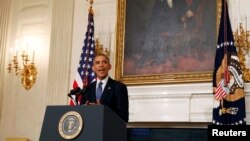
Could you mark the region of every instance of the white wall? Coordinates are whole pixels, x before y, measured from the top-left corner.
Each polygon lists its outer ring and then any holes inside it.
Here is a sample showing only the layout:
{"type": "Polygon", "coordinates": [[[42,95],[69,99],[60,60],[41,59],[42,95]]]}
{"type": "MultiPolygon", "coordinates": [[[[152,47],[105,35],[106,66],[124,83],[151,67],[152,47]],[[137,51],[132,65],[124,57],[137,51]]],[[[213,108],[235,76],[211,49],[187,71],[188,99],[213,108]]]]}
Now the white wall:
{"type": "MultiPolygon", "coordinates": [[[[5,48],[5,52],[1,52],[1,54],[5,54],[4,68],[1,74],[4,74],[4,78],[0,82],[3,87],[1,91],[2,99],[1,98],[2,103],[0,123],[0,140],[4,141],[6,137],[11,136],[25,136],[36,141],[39,134],[43,118],[46,105],[45,101],[46,95],[45,97],[47,86],[48,66],[50,45],[51,19],[52,2],[49,0],[41,0],[37,1],[31,0],[12,0],[10,4],[11,9],[6,9],[5,12],[10,14],[9,20],[5,19],[8,23],[8,29],[7,33],[6,46],[1,46],[1,48],[5,48]],[[37,51],[35,55],[35,60],[34,60],[38,70],[38,75],[36,83],[33,88],[28,91],[25,90],[21,83],[21,79],[13,73],[8,73],[6,69],[10,59],[9,60],[10,55],[9,50],[15,47],[15,40],[25,36],[28,36],[38,40],[33,44],[37,51]]],[[[19,64],[22,68],[22,64],[20,61],[19,64]]],[[[1,5],[1,8],[5,6],[6,5],[1,5]]],[[[19,53],[21,54],[21,50],[19,53]]]]}
{"type": "MultiPolygon", "coordinates": [[[[68,86],[69,80],[70,57],[72,30],[74,1],[62,0],[12,0],[10,4],[10,8],[5,9],[4,13],[10,14],[9,21],[8,18],[4,19],[8,24],[8,32],[0,32],[7,35],[6,46],[0,46],[6,51],[1,53],[1,55],[5,54],[5,61],[0,65],[5,67],[1,69],[1,74],[4,74],[1,80],[1,86],[4,86],[0,93],[2,105],[1,107],[0,128],[0,140],[4,141],[6,137],[14,136],[23,137],[27,137],[32,140],[37,141],[39,138],[45,111],[46,105],[66,105],[68,100],[67,94],[69,90],[68,86]],[[14,47],[15,40],[25,36],[37,39],[32,46],[34,46],[36,52],[34,62],[38,71],[36,83],[30,90],[26,91],[21,84],[21,79],[13,73],[8,73],[6,68],[9,61],[9,50],[14,47]]],[[[6,5],[1,5],[1,11],[4,6],[6,5]]],[[[20,64],[22,66],[21,61],[20,64]]]]}
{"type": "MultiPolygon", "coordinates": [[[[0,113],[0,140],[4,140],[8,136],[20,136],[27,137],[34,141],[38,141],[46,106],[47,105],[68,105],[68,99],[66,95],[71,88],[71,84],[75,74],[75,70],[79,60],[83,40],[87,25],[87,16],[88,2],[83,0],[67,1],[69,0],[11,0],[11,9],[4,9],[1,4],[1,13],[10,14],[10,17],[7,32],[2,29],[1,35],[5,33],[8,38],[4,40],[7,44],[0,43],[1,54],[0,85],[0,99],[2,103],[0,113]],[[37,51],[35,61],[38,68],[38,76],[36,84],[28,91],[23,88],[18,77],[13,74],[9,74],[6,68],[9,60],[8,51],[13,46],[13,42],[16,38],[26,34],[36,37],[41,40],[37,45],[37,51]],[[74,3],[74,9],[70,6],[74,3]],[[74,17],[73,21],[67,21],[74,17]],[[70,15],[72,11],[75,15],[70,15]]],[[[188,123],[195,123],[200,122],[205,124],[211,122],[213,102],[212,89],[211,83],[195,83],[191,84],[170,84],[138,86],[129,86],[129,101],[130,123],[147,122],[163,122],[172,123],[185,126],[188,123]]],[[[116,0],[99,0],[94,2],[93,6],[95,13],[95,34],[100,40],[102,44],[110,49],[113,68],[110,76],[114,76],[115,37],[116,13],[116,0]]],[[[238,15],[243,15],[250,12],[247,6],[250,5],[250,0],[230,0],[229,8],[231,12],[233,29],[235,29],[238,15]]],[[[250,105],[250,88],[248,83],[245,84],[247,115],[247,122],[250,123],[250,112],[248,108],[250,105]]],[[[1,0],[0,3],[5,2],[9,0],[1,0]]],[[[4,36],[0,36],[2,41],[4,36]]]]}

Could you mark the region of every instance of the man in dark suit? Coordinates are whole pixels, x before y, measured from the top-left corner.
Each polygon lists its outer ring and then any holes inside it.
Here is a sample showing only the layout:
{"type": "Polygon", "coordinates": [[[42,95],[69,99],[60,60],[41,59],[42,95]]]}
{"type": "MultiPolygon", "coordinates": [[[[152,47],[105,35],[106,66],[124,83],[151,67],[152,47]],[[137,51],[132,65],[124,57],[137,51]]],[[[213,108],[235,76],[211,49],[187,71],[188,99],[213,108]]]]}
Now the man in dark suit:
{"type": "Polygon", "coordinates": [[[82,103],[84,103],[88,105],[96,104],[100,104],[108,106],[111,110],[112,110],[122,119],[126,122],[128,122],[129,118],[129,114],[128,109],[129,107],[127,86],[124,84],[111,78],[108,73],[111,68],[111,65],[109,59],[106,55],[102,54],[99,54],[95,56],[92,68],[96,75],[96,81],[93,82],[89,84],[84,93],[84,98],[82,99],[82,103]],[[102,83],[101,88],[103,90],[99,90],[103,93],[99,96],[98,97],[97,91],[99,82],[101,82],[102,83]]]}

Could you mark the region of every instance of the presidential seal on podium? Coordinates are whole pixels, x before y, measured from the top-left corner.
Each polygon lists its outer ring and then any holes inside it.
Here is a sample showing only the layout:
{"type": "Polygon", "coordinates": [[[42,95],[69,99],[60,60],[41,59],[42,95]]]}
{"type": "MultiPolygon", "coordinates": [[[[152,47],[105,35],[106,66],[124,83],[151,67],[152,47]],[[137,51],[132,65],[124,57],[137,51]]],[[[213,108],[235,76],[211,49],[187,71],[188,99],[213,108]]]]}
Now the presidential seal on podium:
{"type": "Polygon", "coordinates": [[[73,139],[77,137],[80,133],[84,126],[84,121],[80,114],[78,112],[74,111],[70,111],[66,113],[60,118],[60,120],[58,126],[58,130],[60,135],[65,139],[73,139]]]}

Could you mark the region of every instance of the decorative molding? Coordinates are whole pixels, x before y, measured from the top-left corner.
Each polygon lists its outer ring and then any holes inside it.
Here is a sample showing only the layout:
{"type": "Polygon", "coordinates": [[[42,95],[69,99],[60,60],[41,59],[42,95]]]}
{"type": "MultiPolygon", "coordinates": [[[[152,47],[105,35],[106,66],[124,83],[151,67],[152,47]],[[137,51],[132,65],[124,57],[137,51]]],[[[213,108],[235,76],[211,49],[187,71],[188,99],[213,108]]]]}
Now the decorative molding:
{"type": "Polygon", "coordinates": [[[22,11],[30,9],[34,9],[40,7],[45,7],[43,8],[48,7],[49,7],[49,0],[24,0],[20,1],[20,3],[19,10],[22,11]]]}
{"type": "Polygon", "coordinates": [[[5,81],[4,77],[6,73],[5,74],[6,70],[7,72],[5,64],[7,64],[6,61],[6,53],[5,53],[7,49],[7,37],[8,29],[9,19],[10,11],[11,1],[9,0],[0,0],[0,29],[1,33],[0,38],[0,79],[1,83],[0,88],[0,123],[2,120],[2,112],[4,92],[5,81]]]}
{"type": "Polygon", "coordinates": [[[205,94],[212,93],[212,84],[210,83],[202,83],[198,84],[192,83],[194,84],[179,84],[173,85],[175,84],[169,85],[153,85],[135,86],[128,86],[128,90],[132,93],[128,93],[132,95],[136,94],[137,95],[145,93],[151,95],[152,93],[161,94],[205,94]]]}
{"type": "Polygon", "coordinates": [[[99,5],[95,5],[94,3],[93,7],[94,11],[94,16],[98,17],[109,18],[113,19],[113,18],[115,15],[115,9],[116,11],[115,6],[113,3],[106,3],[108,4],[99,5]]]}
{"type": "Polygon", "coordinates": [[[36,18],[34,19],[34,18],[32,19],[20,20],[18,24],[17,35],[38,34],[42,34],[50,32],[47,30],[49,29],[48,26],[48,22],[49,22],[48,18],[36,18]]]}
{"type": "Polygon", "coordinates": [[[48,72],[47,93],[46,92],[47,97],[46,102],[47,105],[54,104],[63,104],[61,103],[67,104],[68,100],[67,93],[69,90],[70,63],[71,55],[72,41],[73,21],[74,5],[74,1],[70,0],[53,0],[53,8],[52,17],[51,38],[49,62],[48,72]]]}

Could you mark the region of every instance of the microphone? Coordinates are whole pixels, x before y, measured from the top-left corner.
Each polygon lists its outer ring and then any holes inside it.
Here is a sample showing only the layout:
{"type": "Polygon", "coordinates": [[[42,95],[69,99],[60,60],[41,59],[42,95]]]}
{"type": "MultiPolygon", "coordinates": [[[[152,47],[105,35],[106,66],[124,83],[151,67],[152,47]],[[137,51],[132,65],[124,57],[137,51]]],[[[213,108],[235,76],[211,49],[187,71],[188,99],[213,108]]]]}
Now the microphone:
{"type": "Polygon", "coordinates": [[[75,100],[77,105],[78,105],[78,103],[80,96],[83,98],[82,101],[84,104],[86,100],[86,98],[85,94],[86,88],[80,89],[82,88],[79,87],[75,88],[69,91],[71,92],[68,94],[68,98],[69,96],[70,98],[75,100]],[[71,96],[76,96],[74,98],[71,96]]]}
{"type": "Polygon", "coordinates": [[[78,93],[81,91],[80,87],[76,87],[78,88],[75,88],[71,90],[70,91],[68,95],[68,97],[69,97],[75,101],[76,103],[76,105],[78,105],[78,101],[79,95],[78,93]],[[74,94],[75,98],[72,97],[74,94]]]}
{"type": "Polygon", "coordinates": [[[69,91],[71,92],[67,95],[70,97],[72,96],[70,95],[76,95],[81,91],[80,87],[76,87],[78,88],[75,88],[69,91]]]}

